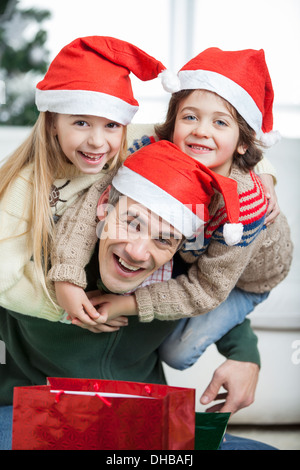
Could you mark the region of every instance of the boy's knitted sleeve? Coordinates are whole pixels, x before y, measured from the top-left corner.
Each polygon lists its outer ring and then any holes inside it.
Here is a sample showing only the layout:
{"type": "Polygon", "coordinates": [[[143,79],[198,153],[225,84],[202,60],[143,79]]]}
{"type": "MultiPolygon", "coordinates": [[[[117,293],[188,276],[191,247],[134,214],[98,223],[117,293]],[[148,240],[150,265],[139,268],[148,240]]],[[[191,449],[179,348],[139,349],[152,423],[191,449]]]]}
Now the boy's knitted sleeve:
{"type": "Polygon", "coordinates": [[[134,294],[137,302],[140,321],[147,322],[151,321],[155,318],[161,320],[172,320],[190,317],[206,313],[212,310],[225,300],[234,287],[249,261],[256,247],[260,242],[258,236],[248,247],[238,246],[229,247],[216,241],[211,242],[206,252],[199,257],[197,261],[192,264],[187,273],[170,280],[137,289],[134,294]]]}
{"type": "Polygon", "coordinates": [[[93,184],[82,197],[78,198],[76,202],[66,210],[56,226],[55,240],[51,255],[51,268],[48,274],[48,279],[53,282],[60,281],[66,281],[86,289],[87,284],[85,268],[91,257],[97,241],[96,226],[97,228],[97,204],[100,196],[109,185],[112,179],[112,175],[105,175],[102,179],[93,184]]]}

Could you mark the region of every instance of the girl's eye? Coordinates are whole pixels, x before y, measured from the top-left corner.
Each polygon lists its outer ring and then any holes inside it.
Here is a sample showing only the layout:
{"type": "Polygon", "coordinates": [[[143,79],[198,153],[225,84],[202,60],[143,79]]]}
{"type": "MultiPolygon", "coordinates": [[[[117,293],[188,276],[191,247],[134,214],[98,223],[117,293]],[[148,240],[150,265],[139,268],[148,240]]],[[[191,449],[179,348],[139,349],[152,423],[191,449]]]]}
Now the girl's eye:
{"type": "Polygon", "coordinates": [[[76,121],[75,124],[76,125],[80,127],[83,127],[88,125],[86,121],[76,121]]]}
{"type": "Polygon", "coordinates": [[[111,129],[119,128],[120,126],[121,125],[115,122],[109,122],[111,123],[107,124],[107,127],[111,129]]]}

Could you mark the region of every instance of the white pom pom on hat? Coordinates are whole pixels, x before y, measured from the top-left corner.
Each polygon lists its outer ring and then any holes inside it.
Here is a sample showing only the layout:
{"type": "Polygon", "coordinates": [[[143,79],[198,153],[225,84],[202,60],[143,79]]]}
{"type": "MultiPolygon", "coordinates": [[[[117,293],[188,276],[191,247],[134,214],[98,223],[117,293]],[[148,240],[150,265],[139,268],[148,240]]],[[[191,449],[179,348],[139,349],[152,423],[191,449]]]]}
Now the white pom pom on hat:
{"type": "Polygon", "coordinates": [[[177,75],[173,72],[167,69],[159,73],[159,77],[161,80],[163,88],[168,92],[173,93],[177,92],[181,90],[180,85],[180,81],[177,75]]]}
{"type": "Polygon", "coordinates": [[[241,241],[243,233],[243,224],[241,223],[225,223],[223,229],[223,234],[225,241],[228,246],[233,246],[237,244],[241,241]]]}

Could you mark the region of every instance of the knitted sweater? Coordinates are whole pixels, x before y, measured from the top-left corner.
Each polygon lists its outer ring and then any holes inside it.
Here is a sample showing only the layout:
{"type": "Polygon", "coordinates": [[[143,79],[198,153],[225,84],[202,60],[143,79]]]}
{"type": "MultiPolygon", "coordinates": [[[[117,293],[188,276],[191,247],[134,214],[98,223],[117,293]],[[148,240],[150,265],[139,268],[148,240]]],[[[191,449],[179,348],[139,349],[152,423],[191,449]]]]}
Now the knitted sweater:
{"type": "MultiPolygon", "coordinates": [[[[44,292],[40,281],[35,270],[32,255],[31,235],[28,231],[28,222],[30,218],[29,210],[32,198],[32,185],[33,169],[32,165],[28,165],[21,172],[5,195],[0,201],[0,257],[1,261],[0,268],[0,305],[13,311],[28,315],[49,319],[55,319],[62,313],[62,309],[55,310],[54,305],[44,292]]],[[[55,180],[52,186],[49,200],[53,216],[57,220],[72,203],[93,183],[98,179],[102,179],[106,175],[86,175],[78,172],[73,165],[69,165],[68,173],[65,178],[55,180]]]]}

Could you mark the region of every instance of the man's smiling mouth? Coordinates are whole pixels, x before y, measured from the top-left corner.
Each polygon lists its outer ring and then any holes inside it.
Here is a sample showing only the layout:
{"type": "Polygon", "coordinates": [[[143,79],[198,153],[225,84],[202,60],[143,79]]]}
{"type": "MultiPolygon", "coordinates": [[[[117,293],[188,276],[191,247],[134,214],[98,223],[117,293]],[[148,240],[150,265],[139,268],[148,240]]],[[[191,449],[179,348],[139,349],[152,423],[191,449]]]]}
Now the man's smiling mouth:
{"type": "Polygon", "coordinates": [[[123,259],[122,258],[115,255],[115,257],[118,263],[122,270],[123,270],[126,272],[136,272],[143,269],[143,268],[131,265],[132,264],[129,264],[123,259]]]}

